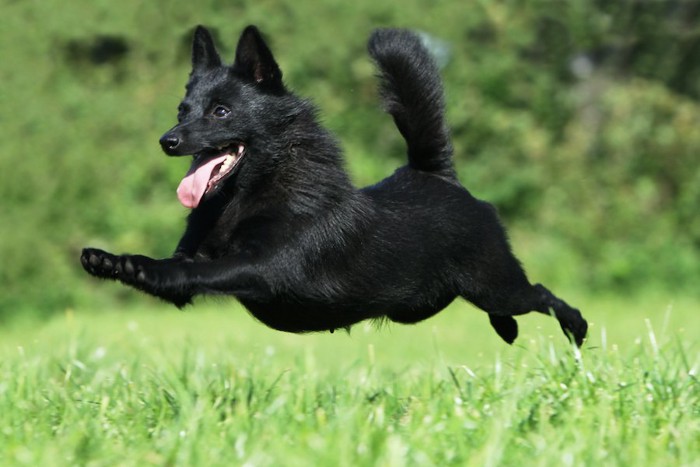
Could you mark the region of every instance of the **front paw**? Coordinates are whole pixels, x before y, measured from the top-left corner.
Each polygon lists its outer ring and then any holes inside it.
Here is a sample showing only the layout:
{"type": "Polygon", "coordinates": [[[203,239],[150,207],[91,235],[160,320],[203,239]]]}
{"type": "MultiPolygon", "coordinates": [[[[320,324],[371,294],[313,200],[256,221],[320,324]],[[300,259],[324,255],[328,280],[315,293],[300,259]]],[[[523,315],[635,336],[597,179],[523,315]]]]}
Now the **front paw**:
{"type": "Polygon", "coordinates": [[[181,307],[191,302],[193,294],[189,287],[180,260],[156,260],[142,255],[115,255],[98,249],[86,248],[81,255],[81,263],[86,271],[92,275],[100,278],[116,280],[181,307]]]}
{"type": "Polygon", "coordinates": [[[110,253],[97,249],[89,248],[85,248],[82,252],[80,260],[83,267],[88,273],[94,276],[102,278],[116,278],[116,266],[118,257],[110,253]]]}
{"type": "Polygon", "coordinates": [[[86,248],[81,255],[81,263],[86,271],[92,275],[101,278],[119,280],[122,282],[133,285],[145,282],[146,278],[143,264],[147,258],[138,256],[124,255],[118,256],[98,249],[86,248]]]}

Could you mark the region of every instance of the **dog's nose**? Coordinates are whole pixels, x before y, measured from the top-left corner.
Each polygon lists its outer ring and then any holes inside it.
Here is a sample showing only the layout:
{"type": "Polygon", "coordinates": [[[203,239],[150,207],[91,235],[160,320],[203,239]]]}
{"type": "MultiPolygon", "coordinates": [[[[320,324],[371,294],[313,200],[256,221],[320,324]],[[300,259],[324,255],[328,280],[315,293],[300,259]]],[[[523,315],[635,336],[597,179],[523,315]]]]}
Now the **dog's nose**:
{"type": "Polygon", "coordinates": [[[160,143],[162,147],[166,152],[174,150],[181,142],[179,138],[175,135],[171,133],[167,133],[160,139],[160,143]]]}

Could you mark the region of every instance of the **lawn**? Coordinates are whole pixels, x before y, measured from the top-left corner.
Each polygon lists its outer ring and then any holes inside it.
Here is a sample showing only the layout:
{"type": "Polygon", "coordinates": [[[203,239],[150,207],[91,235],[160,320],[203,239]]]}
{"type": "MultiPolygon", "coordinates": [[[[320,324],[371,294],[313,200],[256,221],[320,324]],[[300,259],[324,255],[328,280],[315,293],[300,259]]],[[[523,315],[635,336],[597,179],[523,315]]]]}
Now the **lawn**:
{"type": "Polygon", "coordinates": [[[249,317],[240,306],[227,302],[201,302],[183,313],[145,300],[141,308],[94,310],[67,310],[49,321],[16,323],[0,331],[0,460],[3,465],[301,465],[355,466],[360,465],[700,465],[700,392],[697,377],[700,355],[696,300],[652,294],[639,297],[586,297],[561,294],[580,306],[591,324],[590,336],[580,354],[570,347],[552,318],[535,315],[520,318],[521,336],[513,347],[500,342],[483,313],[459,301],[436,317],[417,326],[357,326],[350,332],[296,336],[269,330],[249,317]]]}

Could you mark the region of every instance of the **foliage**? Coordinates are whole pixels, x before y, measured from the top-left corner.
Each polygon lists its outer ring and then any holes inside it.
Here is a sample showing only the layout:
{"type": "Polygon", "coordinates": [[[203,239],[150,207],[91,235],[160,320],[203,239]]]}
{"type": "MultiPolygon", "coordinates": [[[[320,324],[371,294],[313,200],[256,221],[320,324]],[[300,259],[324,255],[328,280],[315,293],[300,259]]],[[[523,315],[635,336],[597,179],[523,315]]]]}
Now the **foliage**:
{"type": "Polygon", "coordinates": [[[215,28],[224,54],[231,60],[237,33],[248,23],[257,23],[268,34],[289,86],[318,103],[325,121],[342,140],[351,172],[359,185],[376,181],[404,161],[403,144],[390,119],[378,110],[373,71],[363,47],[371,28],[390,25],[417,28],[446,46],[445,84],[460,176],[474,194],[497,204],[512,232],[515,247],[534,279],[596,290],[629,290],[650,285],[695,291],[700,272],[700,221],[696,215],[700,194],[700,167],[696,161],[700,138],[700,34],[697,9],[692,2],[562,2],[481,0],[477,2],[407,0],[401,3],[324,1],[291,3],[278,0],[223,2],[62,2],[21,2],[4,0],[0,37],[3,62],[0,116],[6,137],[5,155],[0,161],[0,191],[3,206],[0,227],[0,317],[28,310],[43,314],[78,305],[121,301],[134,295],[116,287],[98,289],[81,273],[77,260],[80,247],[89,245],[166,257],[174,247],[186,213],[178,206],[172,191],[188,165],[185,160],[165,160],[155,141],[175,121],[175,112],[189,68],[189,37],[194,24],[203,23],[215,28]]]}

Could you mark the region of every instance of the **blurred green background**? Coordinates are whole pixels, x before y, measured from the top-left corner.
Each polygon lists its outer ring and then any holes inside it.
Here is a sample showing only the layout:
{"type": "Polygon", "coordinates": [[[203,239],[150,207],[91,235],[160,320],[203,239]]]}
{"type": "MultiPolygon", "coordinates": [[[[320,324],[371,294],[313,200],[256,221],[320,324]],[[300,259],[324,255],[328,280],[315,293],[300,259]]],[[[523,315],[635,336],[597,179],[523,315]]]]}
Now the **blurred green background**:
{"type": "Polygon", "coordinates": [[[295,2],[268,0],[143,2],[0,0],[3,14],[0,18],[0,117],[4,142],[0,165],[0,319],[31,315],[43,316],[73,308],[118,307],[132,300],[151,300],[118,285],[99,284],[82,272],[77,256],[84,245],[161,257],[174,251],[187,214],[175,198],[175,189],[190,161],[165,157],[160,151],[157,138],[173,124],[189,71],[190,35],[196,23],[214,29],[222,55],[232,61],[237,36],[246,24],[256,23],[268,37],[290,88],[319,105],[325,123],[339,136],[346,152],[347,166],[358,186],[376,182],[404,162],[404,145],[390,118],[379,110],[374,72],[364,48],[371,29],[382,26],[411,27],[428,33],[440,53],[459,176],[475,195],[496,204],[509,228],[515,250],[535,281],[585,294],[627,294],[651,290],[699,297],[700,261],[700,11],[699,2],[513,1],[349,1],[295,2]]]}

